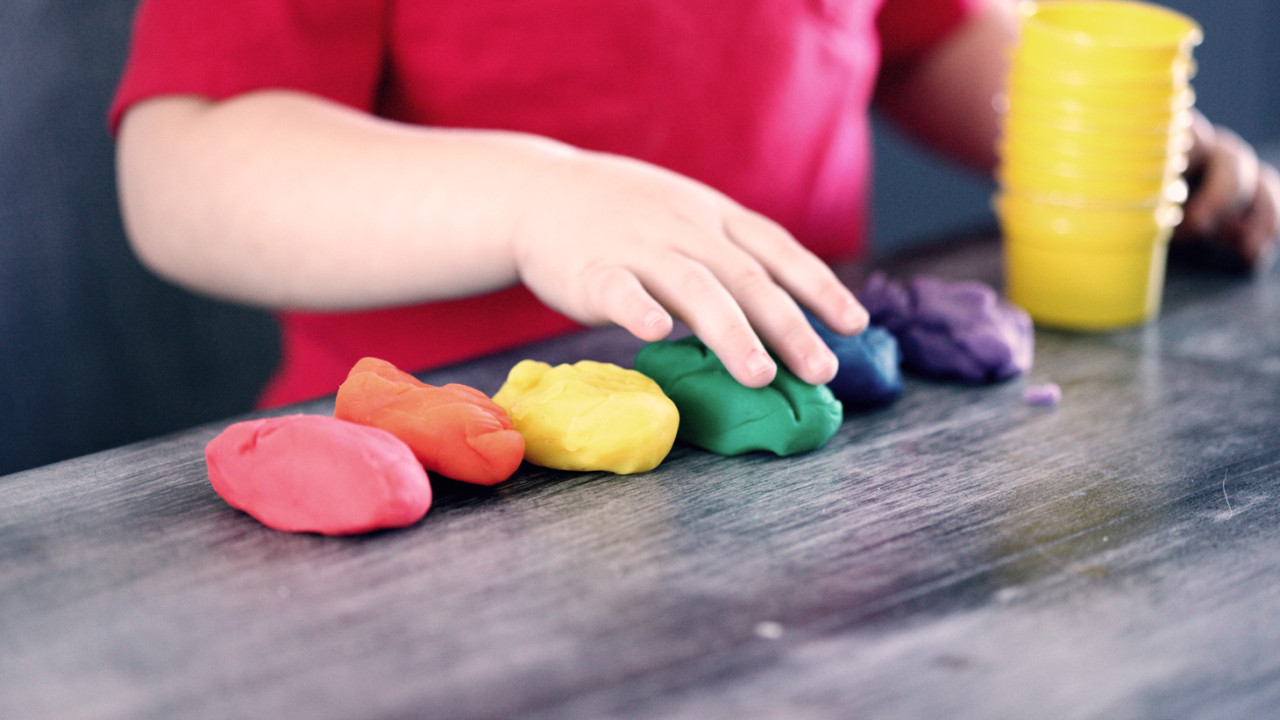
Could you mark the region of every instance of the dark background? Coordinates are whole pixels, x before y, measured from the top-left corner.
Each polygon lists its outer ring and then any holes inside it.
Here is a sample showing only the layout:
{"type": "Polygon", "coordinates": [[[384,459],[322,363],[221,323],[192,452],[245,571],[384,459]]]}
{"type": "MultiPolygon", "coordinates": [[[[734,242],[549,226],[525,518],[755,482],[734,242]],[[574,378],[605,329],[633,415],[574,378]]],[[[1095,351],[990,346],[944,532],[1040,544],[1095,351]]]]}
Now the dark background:
{"type": "MultiPolygon", "coordinates": [[[[112,149],[104,124],[105,111],[124,58],[134,0],[6,0],[0,4],[0,419],[0,475],[246,412],[278,356],[275,326],[266,315],[190,296],[148,275],[134,260],[125,243],[116,202],[112,149]]],[[[1280,142],[1280,93],[1272,77],[1280,66],[1280,6],[1272,0],[1172,0],[1169,4],[1202,20],[1207,40],[1197,53],[1201,69],[1196,84],[1201,109],[1262,147],[1280,142]]],[[[874,244],[882,252],[966,226],[990,225],[990,184],[944,166],[881,126],[878,146],[874,244]]]]}
{"type": "Polygon", "coordinates": [[[115,192],[113,150],[105,125],[105,113],[124,59],[134,0],[4,0],[0,5],[0,424],[0,474],[180,429],[246,410],[273,365],[276,352],[275,325],[263,315],[193,297],[152,277],[136,263],[125,243],[115,192]]]}

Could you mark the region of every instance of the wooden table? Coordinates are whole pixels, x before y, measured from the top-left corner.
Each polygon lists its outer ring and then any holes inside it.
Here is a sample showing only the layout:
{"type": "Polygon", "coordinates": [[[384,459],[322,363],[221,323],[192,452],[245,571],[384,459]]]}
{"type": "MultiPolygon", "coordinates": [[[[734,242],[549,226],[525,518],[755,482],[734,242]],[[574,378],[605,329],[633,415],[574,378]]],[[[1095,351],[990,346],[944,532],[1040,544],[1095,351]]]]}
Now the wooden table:
{"type": "MultiPolygon", "coordinates": [[[[1091,335],[1039,331],[1035,367],[1027,377],[996,386],[972,387],[910,379],[903,400],[885,410],[850,415],[827,447],[802,457],[721,457],[679,446],[657,471],[630,477],[524,469],[493,490],[438,483],[436,504],[421,524],[352,539],[277,533],[224,505],[207,483],[201,448],[225,423],[0,479],[0,717],[9,718],[837,718],[873,717],[1156,718],[1278,717],[1280,704],[1280,275],[1250,281],[1174,269],[1160,322],[1130,331],[1091,335]],[[1053,380],[1065,395],[1055,409],[1029,406],[1021,397],[1028,384],[1053,380]]],[[[492,393],[518,358],[612,360],[628,366],[638,343],[615,330],[579,335],[429,374],[428,382],[464,382],[492,393]]],[[[895,276],[918,272],[999,282],[998,249],[977,240],[888,263],[895,276]]],[[[332,403],[317,401],[303,411],[329,413],[332,403]]]]}

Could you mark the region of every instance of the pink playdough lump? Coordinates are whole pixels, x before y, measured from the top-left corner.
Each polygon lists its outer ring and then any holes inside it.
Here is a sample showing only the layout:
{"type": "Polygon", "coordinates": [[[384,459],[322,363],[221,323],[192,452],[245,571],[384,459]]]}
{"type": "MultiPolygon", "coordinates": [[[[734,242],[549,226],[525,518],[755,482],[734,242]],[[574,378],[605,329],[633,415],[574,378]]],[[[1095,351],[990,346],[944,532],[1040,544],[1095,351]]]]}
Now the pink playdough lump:
{"type": "Polygon", "coordinates": [[[236,423],[228,427],[205,447],[208,475],[213,488],[227,503],[275,530],[341,535],[412,525],[424,516],[433,496],[427,473],[406,444],[384,430],[320,415],[292,415],[236,423]]]}

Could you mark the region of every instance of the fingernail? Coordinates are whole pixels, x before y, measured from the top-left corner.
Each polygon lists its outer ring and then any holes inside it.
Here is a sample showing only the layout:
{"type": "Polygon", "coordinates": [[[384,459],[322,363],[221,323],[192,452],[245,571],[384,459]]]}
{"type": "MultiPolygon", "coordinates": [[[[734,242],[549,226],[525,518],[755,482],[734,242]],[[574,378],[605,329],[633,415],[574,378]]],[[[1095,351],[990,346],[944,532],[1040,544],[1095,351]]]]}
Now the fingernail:
{"type": "Polygon", "coordinates": [[[844,315],[844,319],[847,328],[862,328],[869,324],[869,314],[863,306],[859,305],[854,305],[847,310],[844,315]]]}
{"type": "Polygon", "coordinates": [[[775,366],[768,354],[762,351],[753,351],[747,360],[746,367],[749,374],[753,377],[757,377],[768,374],[774,371],[775,366]]]}
{"type": "Polygon", "coordinates": [[[809,373],[814,377],[826,378],[833,374],[838,365],[838,361],[834,354],[827,352],[814,353],[808,357],[806,362],[809,373]]]}
{"type": "Polygon", "coordinates": [[[647,314],[644,319],[644,323],[646,327],[651,328],[657,327],[665,321],[665,315],[661,312],[655,310],[647,314]]]}

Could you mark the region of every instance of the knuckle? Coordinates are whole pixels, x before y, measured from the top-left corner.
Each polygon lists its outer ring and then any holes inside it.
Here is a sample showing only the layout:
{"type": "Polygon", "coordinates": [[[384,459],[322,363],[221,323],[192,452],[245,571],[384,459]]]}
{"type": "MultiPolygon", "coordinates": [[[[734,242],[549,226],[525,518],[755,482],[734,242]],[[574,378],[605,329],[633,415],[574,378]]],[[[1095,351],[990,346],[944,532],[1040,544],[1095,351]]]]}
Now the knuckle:
{"type": "Polygon", "coordinates": [[[742,213],[736,216],[733,223],[734,233],[750,234],[754,238],[754,242],[767,251],[771,255],[780,255],[789,259],[808,253],[783,226],[769,217],[744,209],[742,213]]]}
{"type": "Polygon", "coordinates": [[[733,320],[725,324],[716,335],[719,346],[734,354],[741,354],[756,348],[759,344],[758,338],[749,324],[744,320],[733,320]]]}
{"type": "Polygon", "coordinates": [[[730,284],[738,293],[747,298],[773,294],[779,289],[773,278],[759,263],[749,262],[734,271],[730,284]]]}
{"type": "Polygon", "coordinates": [[[622,301],[626,294],[629,273],[621,266],[606,264],[592,264],[583,268],[579,275],[579,282],[575,284],[579,289],[578,296],[582,309],[593,316],[598,316],[601,311],[617,305],[622,301]]]}
{"type": "Polygon", "coordinates": [[[716,293],[720,284],[710,269],[700,264],[692,264],[680,270],[676,282],[680,292],[685,296],[692,299],[705,298],[716,293]]]}

